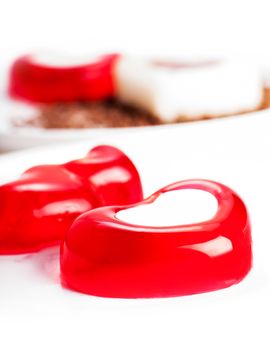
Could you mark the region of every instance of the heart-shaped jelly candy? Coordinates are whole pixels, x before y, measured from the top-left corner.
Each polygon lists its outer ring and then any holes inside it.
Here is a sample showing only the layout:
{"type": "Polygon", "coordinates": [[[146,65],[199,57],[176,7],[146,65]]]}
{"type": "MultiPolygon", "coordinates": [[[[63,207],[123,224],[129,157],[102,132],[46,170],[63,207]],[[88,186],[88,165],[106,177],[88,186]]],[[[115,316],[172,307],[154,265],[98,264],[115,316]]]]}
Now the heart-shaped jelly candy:
{"type": "MultiPolygon", "coordinates": [[[[242,280],[250,270],[252,262],[251,235],[248,215],[245,205],[238,195],[227,187],[219,183],[203,180],[189,180],[173,184],[162,189],[143,201],[133,205],[104,207],[92,210],[77,218],[66,235],[61,251],[61,270],[63,285],[81,292],[99,296],[132,298],[177,296],[205,292],[225,288],[242,280]],[[171,226],[164,226],[159,218],[159,225],[155,225],[144,217],[144,223],[134,220],[134,215],[128,215],[131,222],[123,221],[125,211],[145,210],[161,196],[167,193],[186,189],[201,190],[215,197],[217,206],[214,215],[206,218],[202,217],[197,222],[171,226]]],[[[166,212],[156,213],[156,217],[161,216],[166,217],[166,212]]],[[[179,206],[179,222],[181,222],[181,211],[179,206]]]]}
{"type": "Polygon", "coordinates": [[[139,175],[135,167],[128,157],[122,151],[110,146],[98,146],[90,151],[87,157],[60,165],[43,165],[34,167],[28,170],[16,181],[0,186],[0,253],[4,254],[28,252],[37,250],[57,243],[61,240],[75,218],[86,211],[103,205],[130,204],[142,199],[142,189],[139,175]]]}
{"type": "Polygon", "coordinates": [[[53,59],[52,54],[42,55],[36,55],[32,54],[19,57],[13,64],[10,71],[9,84],[9,92],[12,97],[23,99],[32,102],[42,102],[46,103],[51,102],[84,100],[102,100],[115,95],[112,72],[114,63],[118,56],[117,54],[110,54],[86,60],[83,62],[73,62],[72,59],[68,65],[68,60],[61,62],[61,57],[57,57],[53,59]]]}

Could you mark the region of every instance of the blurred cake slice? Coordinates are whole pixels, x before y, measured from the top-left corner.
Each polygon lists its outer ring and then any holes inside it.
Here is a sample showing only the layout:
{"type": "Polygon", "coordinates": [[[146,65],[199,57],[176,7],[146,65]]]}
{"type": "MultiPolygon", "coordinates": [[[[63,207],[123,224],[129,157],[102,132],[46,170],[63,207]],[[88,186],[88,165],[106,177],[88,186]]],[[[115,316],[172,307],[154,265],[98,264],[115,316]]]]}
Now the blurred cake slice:
{"type": "Polygon", "coordinates": [[[30,126],[45,128],[88,128],[111,127],[125,127],[153,125],[220,117],[244,113],[259,110],[270,106],[270,90],[265,88],[259,65],[253,63],[246,60],[234,59],[205,61],[193,60],[168,61],[164,60],[151,60],[134,56],[117,54],[98,55],[77,61],[71,57],[66,59],[48,54],[44,56],[32,54],[19,57],[11,66],[9,86],[9,95],[13,101],[26,102],[33,112],[27,114],[23,108],[14,118],[14,125],[19,127],[30,126]]]}
{"type": "Polygon", "coordinates": [[[261,108],[264,98],[263,80],[259,68],[250,62],[238,60],[230,60],[206,62],[181,63],[145,60],[129,56],[121,56],[114,66],[114,76],[116,83],[116,94],[119,101],[143,109],[159,118],[163,123],[194,120],[217,117],[251,111],[261,108]]]}

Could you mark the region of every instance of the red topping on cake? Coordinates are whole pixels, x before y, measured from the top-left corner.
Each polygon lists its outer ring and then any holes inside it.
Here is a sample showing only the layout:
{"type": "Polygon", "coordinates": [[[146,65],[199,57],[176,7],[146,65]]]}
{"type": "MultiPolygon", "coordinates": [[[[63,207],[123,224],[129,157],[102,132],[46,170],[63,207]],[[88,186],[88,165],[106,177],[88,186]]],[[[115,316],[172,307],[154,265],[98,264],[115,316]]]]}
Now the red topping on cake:
{"type": "Polygon", "coordinates": [[[113,65],[118,56],[117,54],[109,54],[100,57],[95,61],[88,64],[69,66],[55,66],[42,64],[35,60],[35,56],[27,55],[23,56],[17,59],[13,64],[10,71],[9,88],[9,92],[12,97],[27,100],[31,102],[44,102],[49,103],[63,101],[73,101],[88,100],[92,101],[103,100],[115,95],[115,90],[112,73],[113,65]]]}

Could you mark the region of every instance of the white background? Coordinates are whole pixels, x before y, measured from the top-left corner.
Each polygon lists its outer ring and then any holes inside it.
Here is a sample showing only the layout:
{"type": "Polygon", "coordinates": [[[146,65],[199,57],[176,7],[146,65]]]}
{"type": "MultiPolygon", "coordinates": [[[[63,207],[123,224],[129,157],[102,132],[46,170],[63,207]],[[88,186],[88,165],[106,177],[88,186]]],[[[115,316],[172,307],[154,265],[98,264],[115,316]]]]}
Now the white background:
{"type": "Polygon", "coordinates": [[[269,36],[270,28],[268,0],[229,0],[225,1],[211,0],[174,0],[159,1],[147,0],[138,0],[134,1],[124,0],[72,0],[68,1],[58,0],[39,1],[35,0],[1,0],[0,7],[0,60],[18,53],[38,48],[52,48],[75,52],[85,52],[103,50],[122,50],[139,53],[188,54],[202,54],[210,52],[223,55],[228,53],[257,55],[261,57],[269,52],[269,36]]]}
{"type": "MultiPolygon", "coordinates": [[[[156,136],[154,147],[147,137],[131,142],[130,152],[141,164],[146,189],[149,193],[173,180],[189,177],[208,177],[222,181],[234,187],[247,199],[254,223],[255,264],[253,272],[248,279],[238,286],[224,291],[191,297],[161,300],[124,301],[93,298],[62,290],[56,278],[51,280],[51,266],[46,257],[56,257],[56,252],[27,258],[0,257],[0,349],[120,349],[255,349],[270,350],[269,257],[269,192],[268,151],[270,147],[268,140],[269,123],[266,119],[248,127],[241,125],[214,138],[215,130],[210,130],[171,136],[166,134],[156,136]],[[199,155],[197,150],[195,134],[200,140],[199,155]],[[225,150],[229,143],[230,151],[225,150]]],[[[125,51],[146,54],[187,55],[204,55],[211,53],[216,55],[243,54],[266,62],[270,56],[270,38],[269,1],[212,0],[162,1],[139,0],[57,1],[0,0],[0,64],[6,65],[9,59],[20,53],[39,48],[50,48],[79,53],[95,51],[125,51]]],[[[0,164],[0,173],[7,172],[3,159],[0,164]]]]}

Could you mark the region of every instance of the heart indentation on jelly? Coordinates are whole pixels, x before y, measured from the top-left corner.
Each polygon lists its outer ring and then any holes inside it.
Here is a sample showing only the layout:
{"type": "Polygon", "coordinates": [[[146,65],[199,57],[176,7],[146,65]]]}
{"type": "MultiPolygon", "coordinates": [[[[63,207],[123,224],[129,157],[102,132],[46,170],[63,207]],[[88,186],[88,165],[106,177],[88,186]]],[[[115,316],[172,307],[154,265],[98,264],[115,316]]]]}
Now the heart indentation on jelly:
{"type": "Polygon", "coordinates": [[[128,209],[119,211],[116,215],[118,219],[130,224],[146,226],[171,226],[184,225],[206,221],[211,219],[216,214],[218,206],[217,199],[210,193],[202,190],[186,189],[185,190],[168,192],[161,195],[151,204],[145,204],[128,209]]]}
{"type": "Polygon", "coordinates": [[[188,180],[174,183],[161,189],[143,201],[127,206],[109,206],[91,210],[77,218],[66,235],[61,252],[61,280],[65,286],[86,293],[99,296],[128,298],[177,296],[217,290],[240,282],[248,273],[252,264],[251,234],[248,214],[245,205],[239,196],[229,188],[221,184],[207,180],[188,180]]]}

